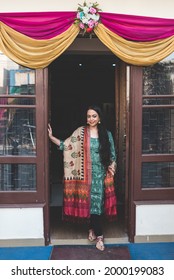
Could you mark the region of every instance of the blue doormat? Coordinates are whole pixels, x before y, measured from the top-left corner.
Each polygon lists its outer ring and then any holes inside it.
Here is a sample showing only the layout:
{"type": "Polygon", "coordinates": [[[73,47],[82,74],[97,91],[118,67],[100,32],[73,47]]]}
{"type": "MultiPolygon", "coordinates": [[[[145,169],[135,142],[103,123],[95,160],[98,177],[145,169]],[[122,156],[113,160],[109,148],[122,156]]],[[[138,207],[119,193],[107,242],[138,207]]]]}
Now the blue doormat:
{"type": "Polygon", "coordinates": [[[32,247],[6,247],[0,248],[0,260],[49,260],[52,250],[53,247],[51,246],[36,246],[32,247]]]}

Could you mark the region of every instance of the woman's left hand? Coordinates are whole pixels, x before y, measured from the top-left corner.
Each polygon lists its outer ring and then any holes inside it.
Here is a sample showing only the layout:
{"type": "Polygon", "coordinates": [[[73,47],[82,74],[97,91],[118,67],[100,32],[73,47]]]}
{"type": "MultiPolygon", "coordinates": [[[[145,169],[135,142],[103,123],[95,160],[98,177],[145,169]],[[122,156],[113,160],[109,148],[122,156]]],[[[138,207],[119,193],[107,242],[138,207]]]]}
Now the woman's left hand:
{"type": "Polygon", "coordinates": [[[115,172],[112,166],[109,166],[108,169],[109,174],[112,176],[114,176],[115,172]]]}
{"type": "Polygon", "coordinates": [[[115,162],[111,162],[113,163],[108,166],[108,171],[111,176],[114,176],[116,170],[116,166],[115,162]]]}

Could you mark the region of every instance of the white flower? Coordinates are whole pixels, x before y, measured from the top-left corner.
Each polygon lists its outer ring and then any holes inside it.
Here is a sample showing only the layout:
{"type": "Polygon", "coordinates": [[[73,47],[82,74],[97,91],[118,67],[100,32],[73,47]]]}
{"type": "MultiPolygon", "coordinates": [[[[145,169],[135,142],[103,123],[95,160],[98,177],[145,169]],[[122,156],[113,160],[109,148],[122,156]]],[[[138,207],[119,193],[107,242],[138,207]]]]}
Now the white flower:
{"type": "Polygon", "coordinates": [[[99,14],[93,14],[89,17],[92,17],[90,18],[96,21],[98,21],[100,17],[99,14]]]}
{"type": "Polygon", "coordinates": [[[86,14],[85,16],[89,21],[91,18],[91,14],[86,14]]]}
{"type": "Polygon", "coordinates": [[[81,19],[84,24],[87,24],[88,22],[88,18],[84,17],[81,18],[83,19],[81,19]]]}
{"type": "Polygon", "coordinates": [[[86,15],[89,11],[89,7],[85,6],[83,7],[83,11],[86,15]]]}

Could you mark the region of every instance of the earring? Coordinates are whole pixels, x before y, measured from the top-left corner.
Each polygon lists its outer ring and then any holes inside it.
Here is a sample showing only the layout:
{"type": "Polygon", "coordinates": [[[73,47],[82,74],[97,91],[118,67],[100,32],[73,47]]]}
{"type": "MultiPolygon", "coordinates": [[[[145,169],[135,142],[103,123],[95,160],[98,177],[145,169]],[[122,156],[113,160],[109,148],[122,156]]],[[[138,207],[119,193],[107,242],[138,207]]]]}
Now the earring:
{"type": "Polygon", "coordinates": [[[98,125],[99,124],[102,122],[98,121],[98,125]]]}

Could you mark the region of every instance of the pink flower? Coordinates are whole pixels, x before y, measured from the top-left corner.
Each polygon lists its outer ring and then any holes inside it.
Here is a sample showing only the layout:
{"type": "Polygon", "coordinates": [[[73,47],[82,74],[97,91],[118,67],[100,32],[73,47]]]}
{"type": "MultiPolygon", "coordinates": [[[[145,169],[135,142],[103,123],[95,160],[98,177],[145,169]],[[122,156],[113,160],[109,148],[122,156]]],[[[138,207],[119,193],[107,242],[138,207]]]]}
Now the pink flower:
{"type": "Polygon", "coordinates": [[[94,27],[94,23],[96,23],[92,20],[89,20],[88,23],[89,28],[93,28],[94,27]]]}
{"type": "Polygon", "coordinates": [[[77,14],[77,18],[80,19],[80,13],[78,12],[77,14]]]}
{"type": "Polygon", "coordinates": [[[91,14],[95,14],[97,11],[95,8],[91,7],[90,8],[89,10],[91,14]]]}
{"type": "Polygon", "coordinates": [[[83,29],[84,29],[84,24],[81,22],[79,25],[80,28],[83,29]]]}

